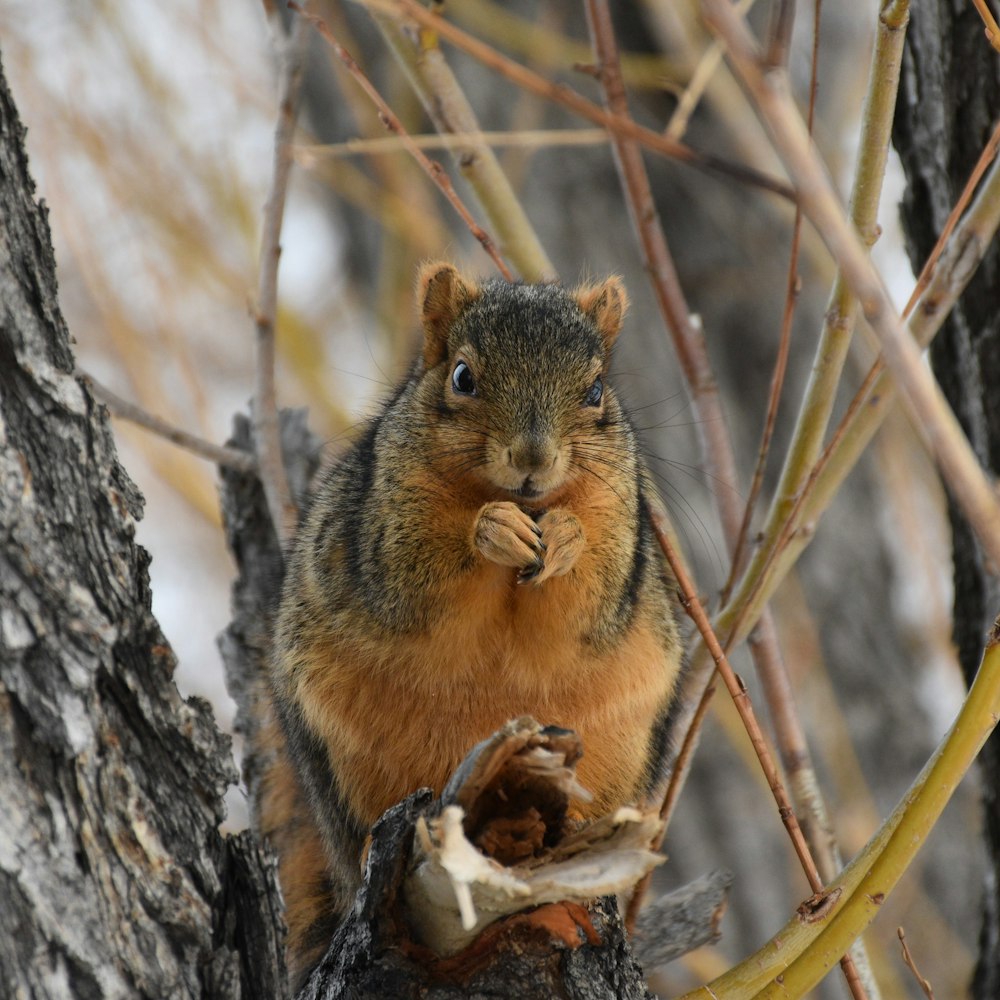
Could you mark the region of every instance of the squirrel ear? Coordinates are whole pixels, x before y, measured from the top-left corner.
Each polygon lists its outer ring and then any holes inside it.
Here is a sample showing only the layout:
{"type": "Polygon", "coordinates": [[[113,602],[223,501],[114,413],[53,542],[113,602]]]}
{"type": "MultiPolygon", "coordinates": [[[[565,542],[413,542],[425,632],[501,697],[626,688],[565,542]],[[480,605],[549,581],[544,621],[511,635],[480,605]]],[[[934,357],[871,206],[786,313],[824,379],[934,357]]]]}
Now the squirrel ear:
{"type": "Polygon", "coordinates": [[[610,348],[620,332],[623,320],[629,304],[623,281],[619,276],[614,275],[609,277],[599,284],[582,286],[574,291],[573,296],[582,311],[595,325],[603,338],[606,348],[610,348]]]}
{"type": "Polygon", "coordinates": [[[444,262],[435,262],[424,265],[419,272],[417,297],[424,334],[423,357],[426,369],[440,363],[447,355],[448,337],[453,324],[461,311],[479,296],[479,288],[463,279],[454,266],[444,262]]]}

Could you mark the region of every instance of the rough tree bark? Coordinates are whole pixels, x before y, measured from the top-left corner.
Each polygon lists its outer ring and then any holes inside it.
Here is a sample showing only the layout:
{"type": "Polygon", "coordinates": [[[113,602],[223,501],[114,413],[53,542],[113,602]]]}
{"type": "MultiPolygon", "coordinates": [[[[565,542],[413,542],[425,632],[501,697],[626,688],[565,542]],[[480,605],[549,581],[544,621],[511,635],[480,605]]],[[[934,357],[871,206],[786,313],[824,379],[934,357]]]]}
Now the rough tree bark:
{"type": "MultiPolygon", "coordinates": [[[[908,183],[902,210],[908,249],[915,270],[922,266],[1000,115],[1000,62],[984,36],[983,24],[973,6],[960,0],[931,0],[916,9],[909,28],[894,138],[903,161],[908,183]]],[[[935,372],[985,468],[1000,474],[1000,249],[993,246],[931,349],[935,372]]],[[[983,638],[1000,609],[1000,568],[989,565],[963,517],[952,507],[954,579],[954,636],[966,676],[970,681],[978,667],[983,638]]],[[[994,734],[981,754],[986,845],[989,859],[978,964],[972,991],[981,1000],[1000,996],[1000,743],[994,734]]]]}
{"type": "Polygon", "coordinates": [[[97,998],[156,997],[274,998],[282,996],[278,899],[270,864],[251,836],[223,837],[219,832],[225,788],[235,777],[228,739],[220,734],[205,702],[181,699],[172,680],[174,657],[150,611],[146,553],[134,543],[134,522],[141,514],[142,498],[118,462],[107,414],[75,375],[69,335],[58,307],[55,268],[44,208],[35,202],[23,144],[24,131],[0,69],[0,790],[0,997],[97,998]]]}

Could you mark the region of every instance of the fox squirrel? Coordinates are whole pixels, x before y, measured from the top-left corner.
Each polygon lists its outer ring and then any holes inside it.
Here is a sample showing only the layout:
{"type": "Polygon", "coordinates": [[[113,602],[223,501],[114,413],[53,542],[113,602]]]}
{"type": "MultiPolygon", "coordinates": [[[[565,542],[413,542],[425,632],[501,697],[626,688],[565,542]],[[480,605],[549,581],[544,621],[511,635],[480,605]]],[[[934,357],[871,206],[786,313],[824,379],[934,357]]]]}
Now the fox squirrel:
{"type": "Polygon", "coordinates": [[[290,973],[300,980],[320,956],[360,882],[360,859],[368,828],[386,809],[420,787],[441,788],[470,747],[523,713],[580,733],[585,751],[577,776],[594,797],[580,815],[597,815],[650,794],[665,776],[670,703],[680,662],[673,582],[654,537],[649,512],[650,484],[628,416],[605,378],[628,301],[619,277],[569,292],[556,285],[473,283],[444,262],[423,267],[418,290],[424,345],[410,372],[356,443],[320,480],[296,539],[283,588],[271,673],[276,757],[262,789],[262,826],[277,848],[286,903],[290,973]]]}

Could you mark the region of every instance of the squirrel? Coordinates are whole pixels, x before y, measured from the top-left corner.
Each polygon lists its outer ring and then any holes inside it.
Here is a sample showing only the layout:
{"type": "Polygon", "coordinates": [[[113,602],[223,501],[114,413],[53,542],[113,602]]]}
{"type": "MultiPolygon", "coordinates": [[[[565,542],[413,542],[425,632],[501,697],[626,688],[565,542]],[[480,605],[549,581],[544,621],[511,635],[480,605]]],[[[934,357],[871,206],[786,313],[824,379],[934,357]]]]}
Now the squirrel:
{"type": "Polygon", "coordinates": [[[671,702],[681,662],[674,581],[656,542],[649,511],[653,490],[632,425],[606,374],[629,301],[618,276],[568,291],[557,285],[470,280],[446,262],[423,266],[417,286],[424,344],[411,369],[353,446],[319,478],[289,558],[271,656],[274,760],[262,792],[262,827],[276,847],[287,914],[289,973],[300,982],[323,952],[359,885],[366,832],[385,810],[422,786],[439,793],[469,749],[514,717],[524,715],[579,732],[585,746],[577,778],[594,795],[579,816],[597,816],[656,792],[666,776],[671,702]]]}

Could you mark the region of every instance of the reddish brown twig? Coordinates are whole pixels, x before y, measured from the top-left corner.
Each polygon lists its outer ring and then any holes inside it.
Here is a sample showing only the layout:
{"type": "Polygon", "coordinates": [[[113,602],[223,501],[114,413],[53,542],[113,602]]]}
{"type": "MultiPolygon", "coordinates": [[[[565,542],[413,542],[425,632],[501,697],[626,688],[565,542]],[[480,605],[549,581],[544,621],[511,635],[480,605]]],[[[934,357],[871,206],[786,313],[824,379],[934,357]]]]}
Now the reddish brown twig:
{"type": "Polygon", "coordinates": [[[356,0],[366,6],[393,16],[403,15],[437,32],[448,41],[519,87],[545,99],[561,105],[588,120],[608,129],[612,134],[631,139],[653,151],[718,175],[724,176],[794,201],[795,196],[790,186],[784,182],[755,170],[700,152],[634,122],[604,110],[569,87],[549,80],[510,59],[412,0],[356,0]]]}
{"type": "Polygon", "coordinates": [[[351,55],[339,42],[322,18],[304,11],[295,3],[289,3],[289,7],[297,11],[316,28],[341,62],[376,106],[381,120],[387,129],[396,135],[411,155],[435,184],[462,219],[470,231],[493,261],[504,278],[509,281],[513,280],[513,275],[497,251],[493,239],[473,218],[455,191],[448,175],[439,162],[430,160],[417,145],[394,113],[351,55]]]}
{"type": "MultiPolygon", "coordinates": [[[[682,605],[695,624],[731,696],[750,739],[778,808],[779,813],[813,893],[818,894],[823,891],[823,883],[780,777],[777,767],[755,715],[745,684],[733,671],[684,568],[683,562],[675,553],[661,514],[654,510],[652,516],[657,539],[674,574],[681,592],[682,605]]],[[[852,996],[857,1000],[864,1000],[867,996],[850,953],[845,953],[839,961],[852,996]]]]}
{"type": "Polygon", "coordinates": [[[984,23],[984,28],[985,34],[992,47],[1000,52],[1000,27],[997,23],[985,0],[972,0],[984,23]]]}
{"type": "Polygon", "coordinates": [[[901,945],[903,958],[905,964],[910,969],[920,988],[927,998],[927,1000],[935,1000],[933,990],[929,981],[921,975],[910,952],[909,948],[906,942],[904,930],[902,927],[897,927],[897,934],[901,945]]]}
{"type": "Polygon", "coordinates": [[[813,892],[819,892],[823,885],[784,788],[773,756],[756,718],[745,684],[732,669],[726,655],[713,630],[703,607],[679,557],[674,550],[666,527],[659,512],[654,511],[652,516],[654,528],[660,546],[677,580],[683,607],[696,626],[730,694],[746,729],[778,808],[779,814],[792,842],[793,847],[813,892]]]}
{"type": "Polygon", "coordinates": [[[930,281],[937,263],[951,234],[972,198],[981,179],[1000,149],[1000,121],[998,121],[963,189],[962,193],[951,211],[931,253],[923,266],[914,288],[903,311],[902,317],[906,318],[930,281]]]}
{"type": "Polygon", "coordinates": [[[274,9],[269,12],[282,63],[279,87],[278,118],[275,131],[272,182],[264,211],[258,282],[258,293],[254,316],[256,332],[256,381],[253,405],[254,437],[259,473],[274,527],[280,538],[285,539],[294,532],[297,510],[291,498],[283,462],[275,384],[277,278],[281,247],[280,242],[287,188],[293,159],[291,149],[298,114],[306,36],[300,18],[295,19],[287,36],[274,9]]]}
{"type": "Polygon", "coordinates": [[[661,805],[660,817],[664,824],[664,829],[668,827],[681,791],[698,741],[697,737],[704,719],[716,692],[715,674],[704,690],[676,759],[668,786],[661,805]]]}
{"type": "Polygon", "coordinates": [[[245,451],[212,443],[177,427],[119,396],[85,372],[77,372],[84,379],[97,399],[106,404],[115,417],[131,422],[172,443],[192,453],[217,464],[242,471],[253,471],[258,467],[254,456],[245,451]]]}
{"type": "MultiPolygon", "coordinates": [[[[651,192],[648,176],[637,144],[622,135],[612,135],[615,160],[632,224],[652,287],[698,419],[696,424],[703,466],[712,480],[730,485],[738,481],[734,457],[718,386],[710,363],[701,326],[691,317],[651,192]]],[[[617,51],[607,3],[589,0],[586,9],[607,106],[620,120],[628,120],[627,101],[619,69],[617,51]]],[[[739,500],[733,489],[717,490],[714,497],[726,540],[731,550],[741,515],[739,500]]],[[[700,705],[705,704],[712,675],[703,669],[691,681],[692,690],[684,695],[700,705]]],[[[679,722],[685,729],[685,744],[694,752],[704,713],[695,713],[679,722]]],[[[634,922],[649,882],[639,885],[629,904],[629,913],[634,922]]],[[[684,772],[675,770],[668,793],[676,798],[682,786],[684,772]]]]}
{"type": "MultiPolygon", "coordinates": [[[[633,224],[637,232],[646,268],[652,277],[657,300],[675,346],[705,436],[702,442],[705,465],[724,482],[734,482],[736,477],[732,448],[700,329],[691,320],[652,197],[645,168],[636,144],[617,135],[614,141],[616,159],[633,224]]],[[[627,118],[628,110],[607,3],[603,0],[588,0],[586,8],[608,106],[619,118],[627,118]]],[[[751,648],[759,672],[769,680],[768,691],[784,695],[786,704],[775,708],[776,717],[784,719],[793,711],[790,689],[773,629],[768,629],[751,648]]],[[[717,498],[723,528],[731,552],[734,547],[742,514],[735,494],[727,492],[717,498]]],[[[687,722],[685,745],[693,751],[707,701],[703,692],[698,714],[687,722]]],[[[684,767],[675,770],[664,808],[669,812],[682,784],[684,767]]],[[[630,902],[627,919],[635,920],[646,886],[639,885],[630,902]]],[[[858,979],[849,957],[844,965],[849,981],[858,979]]],[[[802,840],[812,873],[817,873],[806,846],[802,840]]],[[[799,829],[793,814],[789,820],[799,829]]],[[[855,996],[863,996],[863,991],[855,990],[855,996]]]]}
{"type": "MultiPolygon", "coordinates": [[[[638,238],[644,265],[651,278],[653,290],[698,416],[697,427],[706,474],[714,481],[731,485],[737,482],[737,472],[720,395],[708,356],[703,331],[691,316],[655,204],[640,150],[632,139],[613,132],[613,148],[630,217],[638,238]]],[[[617,49],[606,3],[589,0],[586,6],[608,107],[618,121],[629,121],[627,102],[618,65],[617,49]]],[[[741,514],[740,500],[732,489],[719,490],[716,497],[724,527],[738,525],[741,514]]]]}
{"type": "MultiPolygon", "coordinates": [[[[722,602],[726,600],[731,589],[742,570],[747,539],[755,508],[763,483],[764,473],[776,424],[777,414],[787,368],[791,330],[800,283],[798,266],[802,221],[801,207],[796,206],[792,235],[786,291],[778,349],[768,397],[768,406],[756,464],[752,478],[728,579],[723,591],[722,602]]],[[[776,8],[773,16],[771,40],[768,51],[768,60],[771,65],[784,65],[787,61],[787,53],[794,17],[794,4],[782,3],[776,8]]],[[[821,0],[815,0],[807,126],[811,135],[814,126],[816,99],[818,88],[818,66],[821,0]]]]}

